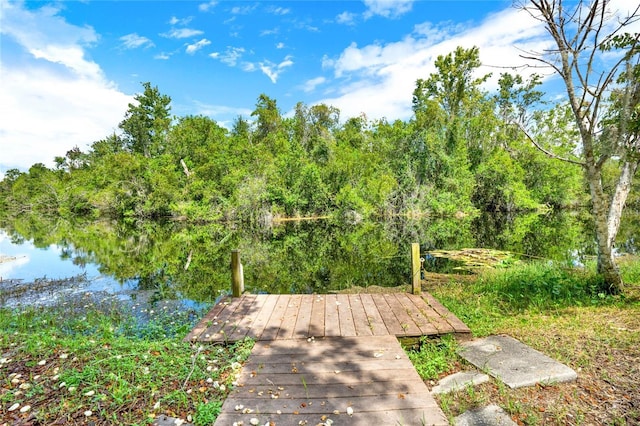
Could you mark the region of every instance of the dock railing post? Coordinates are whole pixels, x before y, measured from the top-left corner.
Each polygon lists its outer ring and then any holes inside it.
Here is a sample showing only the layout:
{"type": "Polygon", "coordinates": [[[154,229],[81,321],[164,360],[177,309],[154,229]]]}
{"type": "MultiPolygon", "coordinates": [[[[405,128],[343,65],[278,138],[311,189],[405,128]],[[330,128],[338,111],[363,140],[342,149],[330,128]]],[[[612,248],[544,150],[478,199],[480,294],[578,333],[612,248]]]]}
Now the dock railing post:
{"type": "Polygon", "coordinates": [[[420,263],[420,248],[419,243],[412,243],[411,248],[411,263],[412,285],[412,294],[421,294],[421,278],[420,263]]]}
{"type": "Polygon", "coordinates": [[[240,297],[244,291],[244,284],[243,267],[240,258],[240,250],[234,249],[231,254],[231,261],[232,283],[232,297],[240,297]]]}

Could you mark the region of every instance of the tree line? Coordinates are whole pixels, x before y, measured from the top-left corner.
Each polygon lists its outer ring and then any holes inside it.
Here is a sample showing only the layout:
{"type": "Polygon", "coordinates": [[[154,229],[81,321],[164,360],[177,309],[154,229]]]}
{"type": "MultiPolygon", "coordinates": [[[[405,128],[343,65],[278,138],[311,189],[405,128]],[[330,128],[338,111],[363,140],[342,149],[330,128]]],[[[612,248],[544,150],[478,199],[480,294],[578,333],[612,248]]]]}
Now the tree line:
{"type": "MultiPolygon", "coordinates": [[[[487,77],[473,77],[480,65],[478,48],[460,49],[436,59],[437,73],[417,82],[413,97],[414,118],[407,121],[370,120],[364,115],[341,120],[340,111],[334,106],[297,104],[291,117],[283,117],[275,99],[261,93],[250,117],[238,117],[229,131],[206,116],[171,117],[171,98],[147,81],[118,126],[121,131],[91,144],[85,152],[76,147],[56,159],[52,169],[35,163],[26,173],[9,169],[0,187],[3,210],[10,212],[30,211],[68,216],[107,216],[117,218],[140,218],[181,217],[192,221],[233,220],[253,223],[276,217],[343,215],[350,217],[367,217],[414,213],[448,214],[478,210],[515,211],[536,209],[542,206],[564,207],[585,202],[580,167],[561,168],[527,141],[524,135],[510,124],[508,116],[528,102],[540,100],[543,94],[535,90],[539,78],[524,81],[520,76],[502,75],[499,93],[491,94],[482,89],[487,77]]],[[[547,146],[562,147],[571,156],[573,128],[565,105],[538,111],[533,119],[547,146]]]]}

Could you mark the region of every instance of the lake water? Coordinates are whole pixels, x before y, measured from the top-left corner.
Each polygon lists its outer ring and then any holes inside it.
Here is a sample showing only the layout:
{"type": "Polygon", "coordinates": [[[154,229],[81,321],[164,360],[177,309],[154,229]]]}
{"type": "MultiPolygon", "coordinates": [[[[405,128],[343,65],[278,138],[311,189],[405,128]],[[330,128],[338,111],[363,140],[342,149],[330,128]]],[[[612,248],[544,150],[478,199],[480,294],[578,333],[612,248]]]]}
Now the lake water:
{"type": "MultiPolygon", "coordinates": [[[[67,293],[104,293],[123,299],[135,298],[138,293],[152,294],[158,300],[178,299],[188,304],[212,301],[230,289],[230,252],[240,248],[245,277],[245,289],[255,293],[305,293],[334,291],[354,286],[393,286],[409,283],[410,267],[409,249],[412,242],[420,242],[422,254],[429,250],[480,247],[512,251],[524,259],[539,258],[557,261],[578,261],[593,253],[592,238],[583,223],[589,223],[579,215],[564,213],[549,215],[505,216],[487,215],[474,218],[425,218],[412,220],[399,218],[351,225],[329,221],[289,222],[267,228],[248,230],[233,224],[211,224],[190,227],[180,223],[140,223],[88,222],[76,223],[29,218],[6,224],[0,230],[0,257],[6,258],[0,265],[0,291],[5,292],[4,303],[20,303],[20,298],[7,299],[8,292],[22,279],[22,284],[58,280],[53,289],[32,295],[27,303],[48,303],[67,293]]],[[[636,252],[637,216],[630,216],[621,230],[620,246],[629,252],[636,252]]],[[[451,264],[429,261],[427,266],[451,270],[451,264]]]]}

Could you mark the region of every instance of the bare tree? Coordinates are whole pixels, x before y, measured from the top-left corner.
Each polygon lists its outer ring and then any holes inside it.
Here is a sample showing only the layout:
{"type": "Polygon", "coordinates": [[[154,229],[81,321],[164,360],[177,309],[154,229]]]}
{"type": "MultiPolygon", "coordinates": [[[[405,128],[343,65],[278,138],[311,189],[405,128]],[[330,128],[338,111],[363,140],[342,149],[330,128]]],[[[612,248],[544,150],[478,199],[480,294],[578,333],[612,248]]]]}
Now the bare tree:
{"type": "Polygon", "coordinates": [[[631,25],[638,23],[640,6],[623,16],[612,9],[610,0],[598,0],[573,2],[558,0],[530,0],[522,6],[534,18],[542,22],[553,41],[554,48],[540,52],[531,52],[526,58],[538,61],[551,67],[562,79],[566,87],[567,96],[580,136],[579,146],[576,151],[580,157],[579,161],[562,158],[543,146],[522,126],[529,139],[546,154],[561,161],[570,161],[583,167],[589,187],[598,253],[598,271],[605,279],[611,293],[624,292],[624,285],[614,258],[614,242],[618,232],[622,213],[640,158],[639,137],[640,123],[640,49],[639,34],[630,32],[631,25]],[[615,186],[608,193],[603,182],[603,168],[608,161],[616,164],[618,172],[615,186]]]}

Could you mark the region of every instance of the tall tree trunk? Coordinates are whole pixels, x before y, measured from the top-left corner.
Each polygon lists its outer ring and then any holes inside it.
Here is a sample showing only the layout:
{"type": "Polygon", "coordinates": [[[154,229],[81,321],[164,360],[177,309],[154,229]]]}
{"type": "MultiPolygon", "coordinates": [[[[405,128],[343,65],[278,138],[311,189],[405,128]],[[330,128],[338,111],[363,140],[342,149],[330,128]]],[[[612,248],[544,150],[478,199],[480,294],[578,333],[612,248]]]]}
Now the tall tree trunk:
{"type": "MultiPolygon", "coordinates": [[[[590,191],[595,234],[597,247],[597,270],[603,277],[608,287],[608,293],[619,294],[624,291],[624,284],[618,268],[615,261],[613,248],[625,200],[630,187],[623,191],[624,185],[619,184],[623,179],[625,169],[624,167],[616,188],[616,193],[610,203],[602,185],[602,166],[596,159],[594,154],[593,133],[588,121],[582,118],[578,121],[584,153],[584,161],[583,165],[590,191]]],[[[575,101],[573,105],[575,115],[579,116],[580,111],[575,101]]]]}
{"type": "Polygon", "coordinates": [[[612,246],[614,242],[619,229],[622,212],[623,209],[628,196],[631,190],[633,178],[638,168],[639,160],[634,160],[632,161],[625,161],[622,167],[621,171],[610,206],[608,220],[608,233],[609,237],[608,241],[608,245],[612,246]]]}
{"type": "Polygon", "coordinates": [[[614,244],[619,229],[622,212],[631,187],[632,180],[638,168],[638,160],[634,161],[625,161],[622,166],[621,171],[611,203],[607,207],[607,198],[602,189],[600,170],[596,167],[586,167],[586,172],[591,194],[592,206],[598,254],[597,270],[604,278],[609,287],[609,291],[614,294],[621,294],[624,290],[624,284],[614,258],[614,244]]]}
{"type": "MultiPolygon", "coordinates": [[[[616,294],[620,293],[624,290],[624,285],[613,255],[613,242],[615,235],[611,238],[609,231],[609,218],[611,211],[608,211],[607,198],[602,189],[600,171],[591,164],[587,164],[586,168],[586,177],[589,184],[591,198],[594,226],[597,248],[597,267],[598,273],[602,275],[609,288],[609,292],[616,294]]],[[[621,215],[621,209],[617,212],[621,215]]]]}

